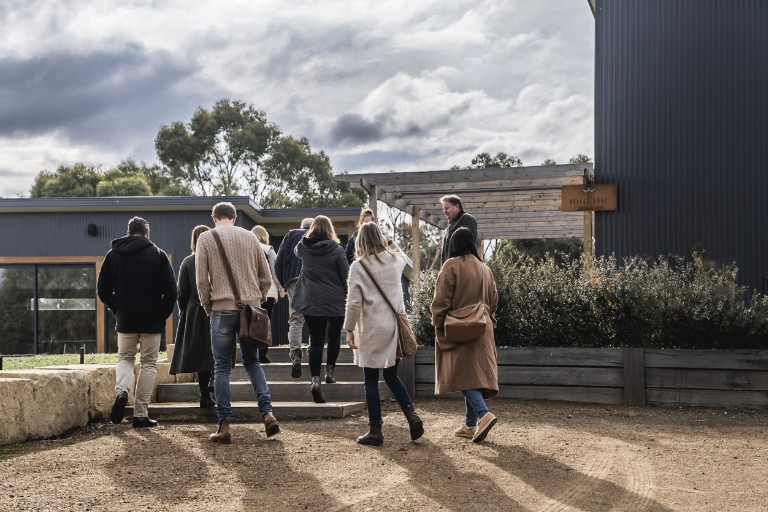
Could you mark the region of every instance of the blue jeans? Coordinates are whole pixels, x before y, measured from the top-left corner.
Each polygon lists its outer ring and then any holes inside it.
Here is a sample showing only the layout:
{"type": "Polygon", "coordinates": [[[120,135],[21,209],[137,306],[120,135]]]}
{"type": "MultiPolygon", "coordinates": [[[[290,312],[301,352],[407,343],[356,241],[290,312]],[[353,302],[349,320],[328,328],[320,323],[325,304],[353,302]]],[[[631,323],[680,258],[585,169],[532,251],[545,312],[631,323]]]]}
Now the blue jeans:
{"type": "MultiPolygon", "coordinates": [[[[212,311],[210,316],[211,332],[211,342],[214,361],[214,387],[216,402],[216,410],[219,421],[228,420],[232,414],[231,403],[230,376],[239,327],[239,311],[212,311]]],[[[260,412],[263,416],[272,411],[271,399],[264,372],[258,360],[258,349],[252,344],[241,344],[243,365],[249,377],[257,399],[260,412]]]]}
{"type": "MultiPolygon", "coordinates": [[[[369,425],[382,424],[380,396],[378,389],[379,369],[365,367],[364,372],[365,390],[369,421],[369,425]]],[[[412,403],[411,399],[402,381],[397,374],[397,370],[398,362],[393,366],[383,369],[384,380],[396,399],[401,408],[405,408],[412,403]]]]}
{"type": "Polygon", "coordinates": [[[465,399],[466,413],[466,426],[471,427],[477,426],[478,419],[484,416],[489,410],[486,405],[481,391],[474,389],[462,391],[462,393],[465,399]]]}

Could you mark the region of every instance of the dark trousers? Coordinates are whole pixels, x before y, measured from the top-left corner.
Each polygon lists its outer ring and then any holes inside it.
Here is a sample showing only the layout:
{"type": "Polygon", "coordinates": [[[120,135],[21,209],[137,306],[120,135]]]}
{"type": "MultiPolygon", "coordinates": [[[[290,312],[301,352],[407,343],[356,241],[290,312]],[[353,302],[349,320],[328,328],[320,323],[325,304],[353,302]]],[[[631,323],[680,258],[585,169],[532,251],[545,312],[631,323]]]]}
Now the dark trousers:
{"type": "MultiPolygon", "coordinates": [[[[369,425],[379,424],[382,422],[380,397],[378,388],[379,374],[379,369],[365,367],[364,372],[365,390],[369,421],[369,425]]],[[[412,403],[407,391],[397,372],[398,362],[393,366],[383,369],[383,376],[385,381],[401,408],[403,409],[412,403]]]]}
{"type": "MultiPolygon", "coordinates": [[[[276,298],[269,298],[260,305],[267,313],[269,318],[272,319],[272,313],[274,305],[276,302],[276,298]]],[[[258,351],[260,356],[266,356],[269,346],[264,348],[259,348],[258,351]]]]}
{"type": "Polygon", "coordinates": [[[322,364],[322,357],[325,340],[327,335],[328,344],[326,365],[335,365],[340,351],[340,338],[344,317],[325,317],[306,315],[305,313],[304,318],[309,331],[309,350],[308,348],[310,373],[312,377],[319,376],[322,364]]]}

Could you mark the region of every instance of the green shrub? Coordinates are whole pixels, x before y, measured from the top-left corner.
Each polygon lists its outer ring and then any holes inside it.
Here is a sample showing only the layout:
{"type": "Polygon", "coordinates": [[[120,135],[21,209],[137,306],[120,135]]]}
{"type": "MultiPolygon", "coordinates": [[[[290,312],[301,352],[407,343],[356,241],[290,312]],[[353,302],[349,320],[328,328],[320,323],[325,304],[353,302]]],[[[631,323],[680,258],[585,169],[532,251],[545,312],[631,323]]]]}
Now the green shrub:
{"type": "MultiPolygon", "coordinates": [[[[656,348],[763,348],[768,342],[768,297],[755,293],[749,300],[747,288],[736,284],[736,267],[732,265],[719,269],[708,268],[700,259],[673,257],[651,261],[637,259],[618,261],[613,257],[594,260],[590,274],[584,273],[582,261],[559,257],[549,257],[539,262],[522,257],[490,263],[500,293],[495,334],[497,345],[504,346],[616,347],[621,346],[656,348]]],[[[434,345],[430,308],[437,272],[424,274],[415,300],[415,332],[420,343],[434,345]]]]}

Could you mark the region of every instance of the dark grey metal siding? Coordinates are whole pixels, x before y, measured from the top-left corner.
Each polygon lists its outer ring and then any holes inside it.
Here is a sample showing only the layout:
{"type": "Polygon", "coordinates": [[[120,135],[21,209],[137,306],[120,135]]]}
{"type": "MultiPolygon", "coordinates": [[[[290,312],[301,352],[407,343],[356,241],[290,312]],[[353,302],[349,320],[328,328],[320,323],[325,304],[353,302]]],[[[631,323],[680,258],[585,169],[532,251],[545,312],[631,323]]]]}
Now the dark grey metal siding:
{"type": "Polygon", "coordinates": [[[623,256],[665,254],[688,255],[694,245],[701,244],[718,264],[735,261],[740,269],[740,282],[768,293],[768,228],[766,154],[768,147],[768,2],[757,0],[599,0],[596,13],[595,167],[599,182],[617,182],[619,193],[619,212],[595,214],[596,253],[623,256]]]}

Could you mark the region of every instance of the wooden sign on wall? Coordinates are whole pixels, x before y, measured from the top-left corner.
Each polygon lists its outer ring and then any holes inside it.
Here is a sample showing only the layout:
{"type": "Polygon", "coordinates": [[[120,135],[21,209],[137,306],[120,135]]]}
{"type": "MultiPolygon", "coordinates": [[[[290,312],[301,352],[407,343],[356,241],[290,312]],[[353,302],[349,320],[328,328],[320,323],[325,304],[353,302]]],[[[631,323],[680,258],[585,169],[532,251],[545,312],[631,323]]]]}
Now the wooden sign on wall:
{"type": "Polygon", "coordinates": [[[590,185],[567,185],[561,187],[562,197],[561,211],[567,212],[584,211],[617,211],[617,184],[592,184],[590,185]]]}

